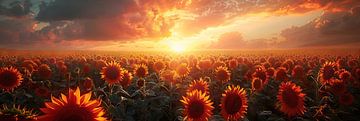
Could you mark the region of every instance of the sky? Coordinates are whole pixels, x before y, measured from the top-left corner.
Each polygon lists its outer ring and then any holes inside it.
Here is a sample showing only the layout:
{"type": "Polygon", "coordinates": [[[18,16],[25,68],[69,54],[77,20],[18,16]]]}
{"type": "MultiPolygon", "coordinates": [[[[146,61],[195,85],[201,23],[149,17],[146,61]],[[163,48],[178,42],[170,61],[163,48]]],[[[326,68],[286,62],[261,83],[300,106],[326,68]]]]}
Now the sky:
{"type": "Polygon", "coordinates": [[[68,50],[160,50],[164,49],[176,51],[210,49],[263,49],[286,48],[353,47],[358,47],[360,43],[360,0],[354,0],[0,0],[0,48],[13,49],[30,49],[41,50],[45,49],[68,50]]]}

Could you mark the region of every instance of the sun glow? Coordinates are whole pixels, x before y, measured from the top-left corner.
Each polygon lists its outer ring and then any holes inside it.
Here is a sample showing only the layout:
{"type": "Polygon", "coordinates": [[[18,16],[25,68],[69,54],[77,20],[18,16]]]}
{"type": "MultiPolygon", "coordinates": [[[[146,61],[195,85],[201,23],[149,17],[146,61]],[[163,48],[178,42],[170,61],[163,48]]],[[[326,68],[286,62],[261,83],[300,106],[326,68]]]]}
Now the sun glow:
{"type": "Polygon", "coordinates": [[[184,46],[180,44],[173,44],[171,45],[170,46],[170,47],[172,51],[180,53],[180,52],[184,52],[186,50],[185,46],[184,46]]]}

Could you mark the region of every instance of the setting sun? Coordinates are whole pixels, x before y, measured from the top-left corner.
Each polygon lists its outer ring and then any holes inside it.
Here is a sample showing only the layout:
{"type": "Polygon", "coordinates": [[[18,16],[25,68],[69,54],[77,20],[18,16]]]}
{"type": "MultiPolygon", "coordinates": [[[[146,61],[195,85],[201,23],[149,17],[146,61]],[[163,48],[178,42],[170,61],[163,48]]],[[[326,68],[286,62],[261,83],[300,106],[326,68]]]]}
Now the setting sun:
{"type": "Polygon", "coordinates": [[[184,52],[186,48],[184,48],[186,47],[180,44],[173,44],[171,45],[170,46],[170,47],[172,51],[180,53],[180,52],[184,52]]]}

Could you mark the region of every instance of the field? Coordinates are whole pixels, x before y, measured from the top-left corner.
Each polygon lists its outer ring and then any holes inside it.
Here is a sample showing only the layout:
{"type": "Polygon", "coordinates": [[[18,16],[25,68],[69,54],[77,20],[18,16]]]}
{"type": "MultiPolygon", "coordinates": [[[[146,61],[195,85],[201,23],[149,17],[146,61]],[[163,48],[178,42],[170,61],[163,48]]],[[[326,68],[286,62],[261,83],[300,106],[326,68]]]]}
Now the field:
{"type": "Polygon", "coordinates": [[[156,51],[138,52],[128,51],[120,52],[98,51],[30,51],[0,50],[0,59],[0,121],[35,121],[39,120],[90,121],[94,120],[133,121],[149,121],[208,120],[281,121],[289,120],[300,121],[317,121],[333,120],[354,121],[360,118],[358,114],[360,107],[359,99],[360,95],[360,49],[297,49],[283,50],[214,50],[187,52],[166,52],[156,51]]]}

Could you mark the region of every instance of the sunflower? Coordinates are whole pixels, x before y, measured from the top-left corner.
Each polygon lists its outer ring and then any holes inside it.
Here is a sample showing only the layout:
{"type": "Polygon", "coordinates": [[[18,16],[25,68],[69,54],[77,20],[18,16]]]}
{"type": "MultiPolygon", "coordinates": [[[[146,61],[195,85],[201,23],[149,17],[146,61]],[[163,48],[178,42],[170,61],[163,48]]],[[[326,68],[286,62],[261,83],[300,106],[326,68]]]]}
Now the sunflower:
{"type": "Polygon", "coordinates": [[[303,115],[305,111],[304,101],[305,97],[305,94],[301,92],[302,90],[300,87],[291,82],[282,82],[280,86],[279,87],[279,91],[277,97],[278,101],[280,105],[280,111],[286,114],[290,117],[299,115],[303,115]]]}
{"type": "Polygon", "coordinates": [[[344,71],[340,73],[339,74],[339,78],[344,81],[347,82],[349,82],[350,81],[352,77],[351,73],[345,70],[346,71],[344,71]]]}
{"type": "Polygon", "coordinates": [[[153,66],[153,67],[155,71],[155,72],[159,73],[161,71],[166,67],[163,61],[156,61],[153,66]]]}
{"type": "Polygon", "coordinates": [[[102,107],[100,107],[102,101],[98,100],[90,100],[91,96],[91,92],[88,93],[83,95],[80,95],[80,90],[78,87],[75,91],[70,89],[69,88],[68,97],[61,93],[61,98],[59,98],[51,97],[51,102],[45,102],[45,108],[40,108],[40,109],[44,114],[45,115],[39,117],[39,121],[104,121],[107,119],[106,118],[102,116],[105,114],[102,107]]]}
{"type": "Polygon", "coordinates": [[[266,72],[267,77],[273,77],[275,72],[275,69],[272,67],[271,67],[267,69],[266,72]]]}
{"type": "Polygon", "coordinates": [[[287,72],[286,68],[282,67],[280,67],[276,70],[275,75],[275,80],[280,81],[287,81],[288,79],[287,72]]]}
{"type": "Polygon", "coordinates": [[[238,63],[237,60],[233,59],[231,59],[228,63],[229,67],[232,69],[234,69],[238,67],[238,63]]]}
{"type": "Polygon", "coordinates": [[[212,66],[212,62],[209,60],[200,60],[197,66],[200,70],[209,70],[212,66]]]}
{"type": "Polygon", "coordinates": [[[330,79],[334,77],[336,70],[336,63],[332,62],[326,62],[322,67],[319,72],[320,81],[322,84],[326,84],[330,82],[328,81],[332,80],[330,79]]]}
{"type": "Polygon", "coordinates": [[[186,63],[182,63],[179,65],[178,66],[176,69],[176,71],[177,75],[178,75],[182,77],[184,77],[188,75],[190,71],[190,70],[187,64],[186,63]]]}
{"type": "Polygon", "coordinates": [[[303,80],[305,76],[304,68],[302,66],[298,65],[297,65],[293,68],[292,73],[292,77],[298,80],[303,80]]]}
{"type": "Polygon", "coordinates": [[[213,63],[213,68],[215,68],[215,69],[219,67],[225,67],[227,65],[223,62],[221,61],[217,61],[213,63]]]}
{"type": "Polygon", "coordinates": [[[142,64],[138,65],[135,65],[135,67],[134,72],[137,77],[144,78],[148,73],[148,67],[146,65],[142,64]]]}
{"type": "Polygon", "coordinates": [[[175,83],[175,80],[176,82],[174,75],[175,77],[175,71],[167,70],[165,70],[161,72],[160,75],[161,80],[167,81],[171,83],[175,83]]]}
{"type": "Polygon", "coordinates": [[[101,78],[108,82],[109,84],[113,84],[116,83],[122,79],[122,72],[121,68],[119,64],[115,62],[111,62],[107,64],[106,65],[106,66],[102,68],[101,73],[100,71],[101,77],[101,78]]]}
{"type": "Polygon", "coordinates": [[[4,67],[0,69],[0,88],[8,91],[13,89],[20,85],[23,79],[21,74],[16,68],[10,67],[4,67]]]}
{"type": "Polygon", "coordinates": [[[263,89],[263,81],[259,78],[253,78],[252,81],[251,85],[252,83],[252,89],[259,92],[260,91],[263,89]]]}
{"type": "Polygon", "coordinates": [[[221,102],[220,107],[221,105],[221,113],[224,118],[228,120],[237,120],[244,117],[246,113],[248,105],[247,102],[246,91],[242,88],[239,87],[241,86],[228,86],[224,93],[222,95],[221,102]]]}
{"type": "Polygon", "coordinates": [[[136,83],[138,88],[141,88],[145,86],[146,80],[142,78],[139,78],[136,83]]]}
{"type": "Polygon", "coordinates": [[[45,80],[46,80],[50,78],[51,78],[52,74],[52,71],[50,67],[46,64],[43,64],[39,66],[38,73],[41,78],[45,80]]]}
{"type": "Polygon", "coordinates": [[[218,67],[217,67],[215,71],[216,75],[215,74],[216,78],[216,79],[220,80],[218,81],[226,82],[230,80],[230,73],[227,67],[220,66],[218,67]]]}
{"type": "Polygon", "coordinates": [[[253,78],[259,78],[265,83],[267,83],[268,79],[267,81],[267,76],[265,68],[262,66],[258,66],[260,67],[257,67],[255,71],[252,75],[253,78]]]}
{"type": "Polygon", "coordinates": [[[24,60],[22,64],[22,68],[23,67],[29,71],[31,73],[34,71],[37,66],[37,65],[34,61],[30,60],[24,60]]]}
{"type": "Polygon", "coordinates": [[[123,68],[122,74],[123,72],[123,77],[121,81],[120,82],[120,83],[124,89],[125,88],[128,87],[131,83],[133,77],[131,73],[128,71],[124,69],[123,68]]]}
{"type": "Polygon", "coordinates": [[[184,107],[184,111],[185,119],[196,121],[203,121],[208,120],[208,119],[212,114],[212,110],[215,108],[211,105],[214,103],[209,100],[209,96],[202,92],[197,90],[193,90],[195,91],[189,92],[188,91],[187,95],[182,97],[182,100],[179,101],[182,102],[182,103],[184,107]]]}
{"type": "Polygon", "coordinates": [[[83,86],[86,90],[90,90],[93,86],[93,80],[89,77],[87,77],[84,79],[83,86]]]}
{"type": "Polygon", "coordinates": [[[206,92],[204,93],[209,94],[209,87],[208,83],[201,78],[199,80],[195,80],[192,82],[190,84],[188,88],[187,92],[192,92],[194,90],[198,90],[202,92],[206,92]]]}

